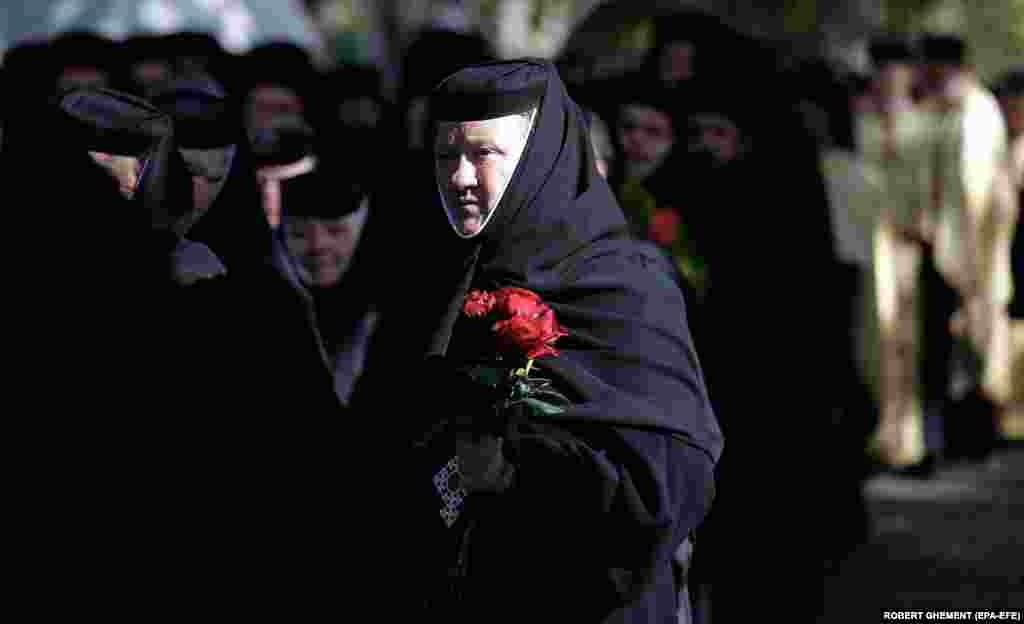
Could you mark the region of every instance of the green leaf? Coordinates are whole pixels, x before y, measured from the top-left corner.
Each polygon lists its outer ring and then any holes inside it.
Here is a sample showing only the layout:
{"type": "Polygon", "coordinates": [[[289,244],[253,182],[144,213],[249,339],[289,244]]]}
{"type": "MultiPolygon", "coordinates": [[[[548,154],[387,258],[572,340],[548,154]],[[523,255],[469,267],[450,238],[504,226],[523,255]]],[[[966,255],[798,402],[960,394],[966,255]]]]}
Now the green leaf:
{"type": "Polygon", "coordinates": [[[491,367],[477,365],[467,369],[467,374],[475,381],[493,388],[498,386],[504,375],[504,370],[491,367]]]}
{"type": "Polygon", "coordinates": [[[545,415],[555,415],[564,412],[563,408],[559,406],[550,404],[535,398],[526,398],[521,400],[536,410],[545,415]]]}

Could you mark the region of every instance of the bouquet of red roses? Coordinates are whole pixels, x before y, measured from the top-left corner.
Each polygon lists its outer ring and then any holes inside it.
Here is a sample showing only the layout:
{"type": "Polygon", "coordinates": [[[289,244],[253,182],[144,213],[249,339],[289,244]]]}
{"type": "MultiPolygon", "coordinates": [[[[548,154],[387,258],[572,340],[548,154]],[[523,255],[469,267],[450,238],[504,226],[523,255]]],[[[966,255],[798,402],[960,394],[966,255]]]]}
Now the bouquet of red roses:
{"type": "Polygon", "coordinates": [[[473,290],[466,295],[462,312],[468,317],[489,325],[494,339],[492,361],[473,364],[465,372],[476,381],[496,390],[502,404],[498,409],[507,409],[521,404],[543,414],[560,413],[568,402],[564,396],[551,389],[549,380],[529,376],[537,358],[559,356],[553,343],[569,333],[558,323],[553,311],[536,293],[523,288],[507,287],[493,292],[473,290]]]}
{"type": "MultiPolygon", "coordinates": [[[[567,398],[553,389],[549,380],[532,376],[534,359],[559,356],[553,343],[569,333],[557,322],[553,310],[535,293],[526,289],[510,287],[492,292],[473,290],[464,298],[463,315],[488,328],[493,340],[484,346],[483,356],[454,364],[438,364],[444,381],[460,399],[463,406],[475,406],[464,411],[471,421],[445,420],[435,423],[417,445],[427,448],[437,435],[446,431],[467,431],[499,437],[514,437],[517,425],[524,420],[562,412],[569,403],[567,398]]],[[[451,527],[459,516],[462,504],[468,494],[463,487],[459,460],[457,456],[449,460],[433,477],[434,485],[443,503],[439,513],[447,526],[451,527]]]]}

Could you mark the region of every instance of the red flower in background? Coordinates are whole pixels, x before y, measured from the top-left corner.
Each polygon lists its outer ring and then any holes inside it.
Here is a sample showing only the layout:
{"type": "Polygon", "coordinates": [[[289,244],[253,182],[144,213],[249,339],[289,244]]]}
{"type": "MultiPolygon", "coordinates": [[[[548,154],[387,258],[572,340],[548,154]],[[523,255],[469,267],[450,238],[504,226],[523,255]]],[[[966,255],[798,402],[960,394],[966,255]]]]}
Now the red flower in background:
{"type": "Polygon", "coordinates": [[[668,247],[673,245],[678,238],[678,232],[681,221],[679,214],[674,208],[668,207],[663,207],[655,210],[650,218],[648,236],[654,242],[660,245],[668,247]]]}
{"type": "Polygon", "coordinates": [[[465,314],[470,317],[476,318],[485,316],[491,312],[496,303],[496,299],[494,295],[488,292],[479,290],[473,290],[466,295],[463,309],[465,314]]]}
{"type": "Polygon", "coordinates": [[[557,356],[558,352],[553,345],[557,339],[569,334],[557,321],[553,312],[536,293],[522,288],[509,287],[500,289],[492,293],[476,290],[470,292],[465,299],[463,310],[468,317],[479,318],[489,316],[494,319],[492,330],[495,334],[497,351],[504,356],[514,359],[524,358],[528,360],[544,356],[557,356]]]}

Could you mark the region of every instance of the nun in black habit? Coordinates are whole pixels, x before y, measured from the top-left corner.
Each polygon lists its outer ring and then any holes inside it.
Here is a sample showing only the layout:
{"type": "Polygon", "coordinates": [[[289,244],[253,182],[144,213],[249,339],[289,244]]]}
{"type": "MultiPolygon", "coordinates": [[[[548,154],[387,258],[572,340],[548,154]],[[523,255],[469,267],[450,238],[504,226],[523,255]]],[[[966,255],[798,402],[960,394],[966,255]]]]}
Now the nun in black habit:
{"type": "Polygon", "coordinates": [[[195,188],[192,205],[175,228],[180,235],[187,231],[190,239],[210,246],[235,277],[258,280],[265,279],[271,254],[271,231],[262,209],[259,185],[256,177],[254,157],[248,145],[238,108],[218,83],[207,77],[195,77],[176,81],[152,97],[153,103],[172,117],[176,127],[176,144],[195,188]]]}
{"type": "Polygon", "coordinates": [[[275,229],[273,265],[303,301],[309,325],[320,346],[323,360],[334,381],[335,392],[342,403],[348,405],[363,372],[379,321],[378,298],[379,291],[377,258],[373,254],[371,185],[366,175],[349,159],[331,158],[320,162],[314,171],[281,181],[282,227],[275,229]]]}
{"type": "MultiPolygon", "coordinates": [[[[407,587],[421,610],[456,621],[675,622],[679,608],[674,552],[706,515],[714,494],[712,471],[722,449],[722,440],[688,332],[682,294],[661,269],[657,257],[631,241],[625,219],[604,179],[597,172],[583,112],[569,97],[552,63],[530,59],[473,65],[448,76],[434,91],[431,104],[435,128],[471,132],[464,122],[530,116],[529,133],[506,187],[489,206],[469,207],[450,194],[447,161],[490,160],[496,148],[467,143],[452,147],[439,132],[437,178],[421,224],[423,241],[433,244],[423,275],[401,281],[410,323],[424,319],[426,368],[391,374],[391,390],[425,379],[425,387],[395,400],[438,401],[427,413],[417,404],[391,405],[413,416],[405,421],[431,433],[415,442],[414,460],[404,474],[411,489],[400,512],[413,523],[414,575],[407,587]],[[537,360],[538,369],[571,403],[563,413],[539,420],[497,424],[470,384],[454,370],[459,363],[479,357],[489,341],[460,315],[466,291],[511,286],[533,290],[548,303],[569,333],[558,342],[559,356],[537,360]],[[464,467],[463,481],[474,486],[450,529],[438,514],[443,502],[431,479],[454,453],[464,467]],[[448,415],[476,432],[470,436],[430,427],[448,415]]],[[[467,191],[481,197],[489,192],[478,183],[467,191]]]]}
{"type": "Polygon", "coordinates": [[[321,553],[332,552],[334,531],[354,530],[324,495],[338,471],[336,424],[341,412],[326,375],[304,377],[294,364],[286,381],[272,365],[297,345],[249,331],[270,326],[258,301],[221,271],[206,272],[207,263],[220,264],[209,248],[187,242],[174,230],[189,205],[190,183],[175,141],[172,118],[146,101],[114,91],[83,89],[64,94],[44,118],[62,142],[48,146],[45,172],[28,145],[15,172],[27,184],[51,183],[37,192],[38,205],[67,214],[62,226],[73,235],[50,249],[63,265],[65,280],[53,280],[33,289],[35,347],[47,365],[34,377],[49,385],[45,407],[48,445],[43,454],[55,475],[43,490],[57,506],[49,537],[75,586],[106,605],[141,603],[175,611],[209,607],[265,613],[281,605],[291,614],[326,595],[321,553]],[[134,175],[107,176],[116,167],[110,156],[138,162],[134,175]],[[60,185],[43,177],[59,171],[60,185]],[[201,272],[181,280],[182,271],[201,272]]]}

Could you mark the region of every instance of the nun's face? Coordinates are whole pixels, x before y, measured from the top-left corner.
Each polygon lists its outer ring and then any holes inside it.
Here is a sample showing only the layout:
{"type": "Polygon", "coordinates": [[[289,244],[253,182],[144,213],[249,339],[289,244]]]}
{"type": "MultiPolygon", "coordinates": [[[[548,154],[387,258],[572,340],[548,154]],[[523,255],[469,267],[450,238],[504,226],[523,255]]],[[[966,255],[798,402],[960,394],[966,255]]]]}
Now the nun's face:
{"type": "Polygon", "coordinates": [[[709,158],[710,164],[715,167],[722,167],[735,161],[744,154],[745,144],[744,138],[739,128],[730,120],[722,115],[704,113],[691,116],[689,123],[689,141],[687,147],[691,153],[705,153],[709,158]]]}
{"type": "Polygon", "coordinates": [[[666,46],[661,55],[659,68],[662,81],[667,84],[674,85],[691,79],[695,76],[694,65],[695,47],[691,42],[683,41],[677,41],[666,46]]]}
{"type": "Polygon", "coordinates": [[[627,105],[622,108],[618,129],[619,139],[623,152],[627,175],[633,178],[643,179],[652,173],[665,159],[675,144],[675,135],[671,117],[667,114],[651,107],[639,105],[627,105]]]}
{"type": "Polygon", "coordinates": [[[515,170],[526,144],[530,127],[530,118],[523,115],[511,115],[480,121],[456,122],[440,122],[435,144],[437,182],[452,224],[460,235],[470,237],[482,230],[493,213],[515,170]]]}
{"type": "Polygon", "coordinates": [[[337,218],[321,218],[289,217],[284,220],[284,231],[288,249],[298,266],[300,277],[306,285],[321,288],[329,287],[338,283],[348,270],[357,247],[366,220],[368,205],[364,199],[363,205],[354,213],[337,218]]]}
{"type": "Polygon", "coordinates": [[[276,118],[286,116],[302,116],[304,112],[303,102],[299,95],[292,90],[282,86],[267,84],[260,84],[249,92],[247,104],[247,123],[251,129],[260,129],[270,127],[276,118]]]}

